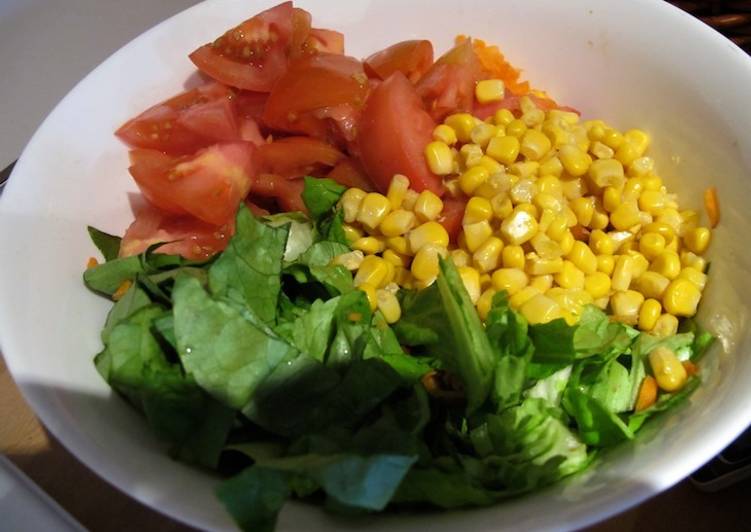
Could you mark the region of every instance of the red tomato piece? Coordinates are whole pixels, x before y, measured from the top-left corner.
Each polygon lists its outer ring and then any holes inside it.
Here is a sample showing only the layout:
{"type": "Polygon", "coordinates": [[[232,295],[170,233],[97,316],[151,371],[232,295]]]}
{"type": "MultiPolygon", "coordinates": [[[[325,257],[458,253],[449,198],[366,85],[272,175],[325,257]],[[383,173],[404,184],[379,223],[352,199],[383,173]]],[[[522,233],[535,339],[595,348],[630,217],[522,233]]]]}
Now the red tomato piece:
{"type": "Polygon", "coordinates": [[[148,109],[127,122],[115,132],[118,137],[132,147],[153,149],[172,154],[186,154],[219,141],[239,140],[239,133],[234,104],[234,91],[228,87],[212,82],[177,95],[148,109]]]}
{"type": "Polygon", "coordinates": [[[449,235],[451,242],[456,242],[460,231],[466,204],[466,200],[448,197],[443,197],[444,206],[438,221],[446,230],[449,235]]]}
{"type": "Polygon", "coordinates": [[[379,190],[386,192],[394,174],[404,174],[410,179],[411,187],[418,191],[428,189],[438,194],[442,194],[444,189],[440,178],[431,172],[424,158],[424,148],[432,139],[432,132],[436,124],[425,110],[413,86],[402,73],[396,72],[373,90],[362,113],[357,140],[361,161],[368,175],[379,190]]]}
{"type": "Polygon", "coordinates": [[[412,83],[416,83],[430,68],[433,63],[433,48],[431,42],[427,40],[409,40],[397,43],[368,57],[364,62],[365,71],[369,76],[384,80],[397,71],[402,72],[412,83]]]}
{"type": "Polygon", "coordinates": [[[304,179],[288,179],[279,175],[265,173],[261,173],[253,178],[249,199],[253,200],[257,198],[268,199],[273,199],[276,203],[281,211],[289,212],[294,211],[306,212],[307,210],[302,199],[302,192],[304,188],[304,179]]]}
{"type": "Polygon", "coordinates": [[[345,158],[336,165],[326,177],[332,179],[340,184],[349,188],[354,187],[370,192],[376,190],[356,158],[345,158]]]}
{"type": "Polygon", "coordinates": [[[192,260],[203,260],[224,249],[234,230],[234,221],[222,226],[211,225],[188,215],[171,215],[152,206],[145,201],[137,201],[134,207],[135,219],[125,233],[121,243],[119,256],[129,256],[141,253],[153,245],[162,242],[168,243],[156,249],[158,253],[177,254],[192,260]]]}
{"type": "Polygon", "coordinates": [[[341,152],[332,146],[322,141],[307,137],[286,137],[262,145],[259,149],[259,162],[263,173],[277,174],[288,178],[309,175],[320,175],[322,167],[334,167],[344,156],[341,152]]]}
{"type": "Polygon", "coordinates": [[[482,78],[482,71],[469,39],[456,46],[437,60],[430,70],[424,75],[416,85],[417,91],[431,115],[435,120],[439,121],[449,114],[459,111],[471,111],[474,100],[474,89],[477,81],[482,78]]]}
{"type": "Polygon", "coordinates": [[[336,54],[344,54],[344,35],[338,31],[316,28],[312,28],[306,41],[303,46],[304,51],[322,52],[336,54]]]}
{"type": "Polygon", "coordinates": [[[161,209],[176,214],[190,214],[210,224],[221,225],[232,219],[241,200],[246,196],[257,167],[255,148],[252,144],[240,142],[215,145],[199,151],[194,156],[172,157],[154,150],[136,149],[130,153],[131,164],[129,171],[148,200],[161,209]]]}
{"type": "Polygon", "coordinates": [[[319,54],[303,56],[291,62],[285,74],[281,77],[269,96],[264,112],[263,119],[264,124],[273,129],[295,133],[301,133],[320,138],[327,138],[329,127],[327,121],[321,116],[314,116],[315,112],[348,104],[354,110],[359,110],[365,101],[368,90],[367,78],[360,61],[347,56],[324,53],[319,54]]]}
{"type": "Polygon", "coordinates": [[[229,30],[214,41],[195,50],[189,57],[200,70],[209,76],[227,85],[243,89],[268,92],[286,68],[288,55],[294,42],[303,43],[308,35],[301,35],[305,30],[305,17],[293,9],[292,2],[288,1],[260,13],[229,30]]]}

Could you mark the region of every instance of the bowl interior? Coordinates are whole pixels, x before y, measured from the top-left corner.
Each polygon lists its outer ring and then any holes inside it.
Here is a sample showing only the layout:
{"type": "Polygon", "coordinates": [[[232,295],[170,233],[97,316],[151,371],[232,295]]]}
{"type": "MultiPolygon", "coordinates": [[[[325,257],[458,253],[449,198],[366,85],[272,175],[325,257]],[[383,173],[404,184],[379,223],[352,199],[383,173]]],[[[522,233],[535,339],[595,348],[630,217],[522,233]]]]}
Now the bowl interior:
{"type": "MultiPolygon", "coordinates": [[[[717,186],[722,204],[722,224],[714,233],[710,279],[701,313],[702,322],[722,338],[701,365],[705,383],[686,407],[647,427],[637,441],[614,450],[589,471],[539,493],[487,509],[452,513],[378,517],[357,525],[375,529],[406,530],[427,522],[436,530],[454,530],[459,524],[483,531],[509,522],[520,528],[575,528],[617,512],[675,483],[710,458],[751,422],[751,359],[742,355],[748,348],[751,255],[744,236],[751,235],[751,225],[743,207],[751,191],[751,138],[745,126],[750,123],[751,59],[712,30],[669,5],[645,0],[504,1],[472,0],[468,2],[371,0],[344,2],[313,0],[298,3],[313,13],[315,24],[345,32],[348,54],[360,57],[402,39],[430,38],[439,52],[446,50],[455,34],[465,33],[498,44],[513,63],[524,68],[524,76],[559,102],[579,108],[585,118],[602,117],[621,129],[639,127],[651,132],[658,172],[687,208],[702,210],[701,191],[710,184],[717,186]]],[[[87,77],[54,110],[28,145],[0,202],[0,247],[6,260],[0,275],[0,341],[8,364],[29,402],[50,430],[86,464],[124,491],[157,509],[200,528],[228,528],[232,524],[213,496],[214,478],[170,460],[140,418],[106,387],[94,369],[92,358],[101,347],[98,334],[110,305],[85,290],[80,277],[88,257],[96,254],[86,235],[86,224],[121,234],[131,219],[127,194],[136,190],[127,172],[127,150],[111,135],[117,126],[144,108],[179,91],[194,71],[186,53],[271,3],[215,0],[200,4],[149,31],[116,53],[87,77]]],[[[304,518],[307,530],[330,530],[350,524],[303,505],[291,503],[281,515],[279,529],[298,528],[304,518]]]]}

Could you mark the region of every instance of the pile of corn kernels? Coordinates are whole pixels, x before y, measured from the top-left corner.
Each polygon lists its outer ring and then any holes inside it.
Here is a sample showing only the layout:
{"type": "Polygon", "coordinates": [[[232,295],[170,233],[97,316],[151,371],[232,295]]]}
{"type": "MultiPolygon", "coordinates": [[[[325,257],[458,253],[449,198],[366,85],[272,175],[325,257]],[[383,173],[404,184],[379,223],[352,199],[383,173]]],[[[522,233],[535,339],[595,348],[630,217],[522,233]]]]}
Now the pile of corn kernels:
{"type": "MultiPolygon", "coordinates": [[[[711,229],[699,225],[699,213],[679,208],[676,196],[668,192],[646,152],[651,138],[638,128],[622,132],[599,120],[581,121],[575,112],[539,109],[531,98],[522,97],[520,114],[502,108],[485,121],[466,113],[450,115],[433,131],[434,140],[425,147],[426,162],[435,174],[442,176],[449,195],[466,201],[461,232],[452,242],[442,222],[443,200],[430,191],[411,191],[408,177],[395,175],[386,195],[349,188],[341,199],[347,232],[353,251],[334,260],[356,272],[355,284],[367,294],[374,309],[379,308],[391,324],[401,317],[396,292],[401,288],[422,288],[430,285],[438,275],[438,257],[451,257],[479,314],[484,320],[496,291],[506,290],[512,307],[520,311],[530,323],[544,323],[561,317],[575,324],[584,306],[591,303],[607,311],[613,318],[661,336],[675,334],[679,318],[694,315],[706,284],[704,253],[711,239],[711,229]]],[[[499,99],[498,79],[478,83],[476,96],[482,103],[499,99]]]]}

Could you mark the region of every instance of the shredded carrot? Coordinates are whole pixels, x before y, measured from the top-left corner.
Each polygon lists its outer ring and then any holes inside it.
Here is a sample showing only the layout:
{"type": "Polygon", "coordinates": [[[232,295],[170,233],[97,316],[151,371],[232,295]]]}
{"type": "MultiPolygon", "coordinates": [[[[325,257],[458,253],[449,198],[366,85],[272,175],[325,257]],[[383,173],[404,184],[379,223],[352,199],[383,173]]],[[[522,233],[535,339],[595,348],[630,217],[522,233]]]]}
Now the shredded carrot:
{"type": "MultiPolygon", "coordinates": [[[[482,40],[473,38],[472,41],[473,48],[483,69],[494,78],[503,80],[506,88],[516,95],[524,95],[530,93],[530,86],[528,81],[519,81],[521,71],[509,63],[496,45],[489,46],[482,40]]],[[[464,35],[458,35],[455,39],[455,44],[460,44],[469,38],[464,35]]]]}
{"type": "Polygon", "coordinates": [[[89,269],[93,268],[99,265],[99,264],[98,260],[94,257],[89,257],[88,261],[87,262],[86,268],[89,269]]]}
{"type": "Polygon", "coordinates": [[[720,209],[717,191],[716,187],[712,186],[706,189],[704,193],[704,202],[706,211],[710,222],[710,226],[713,228],[717,226],[720,220],[720,209]]]}
{"type": "Polygon", "coordinates": [[[116,290],[112,295],[112,300],[116,301],[120,300],[129,290],[132,284],[131,280],[125,280],[120,284],[116,290]]]}
{"type": "Polygon", "coordinates": [[[697,374],[699,373],[699,369],[697,365],[692,362],[687,360],[682,363],[682,364],[688,375],[688,376],[692,376],[697,374]]]}
{"type": "Polygon", "coordinates": [[[657,394],[657,383],[654,377],[648,375],[644,378],[640,387],[635,407],[635,411],[639,412],[651,406],[656,402],[657,394]]]}

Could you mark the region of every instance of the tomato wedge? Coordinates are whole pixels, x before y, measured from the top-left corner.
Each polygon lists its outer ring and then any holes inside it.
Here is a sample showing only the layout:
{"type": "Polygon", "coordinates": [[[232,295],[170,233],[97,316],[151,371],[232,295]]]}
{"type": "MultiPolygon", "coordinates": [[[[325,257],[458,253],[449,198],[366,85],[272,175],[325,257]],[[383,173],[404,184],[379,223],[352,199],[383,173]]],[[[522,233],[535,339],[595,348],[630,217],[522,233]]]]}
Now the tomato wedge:
{"type": "Polygon", "coordinates": [[[329,173],[327,177],[349,188],[354,187],[370,192],[375,190],[372,183],[356,158],[345,158],[338,163],[329,173]]]}
{"type": "Polygon", "coordinates": [[[263,173],[277,174],[288,178],[309,175],[321,175],[322,168],[335,166],[344,156],[340,151],[323,141],[307,137],[286,137],[265,144],[259,148],[259,162],[263,173]]]}
{"type": "Polygon", "coordinates": [[[304,188],[304,179],[288,179],[278,175],[265,173],[261,173],[253,178],[249,199],[252,201],[258,198],[274,200],[280,210],[286,212],[291,212],[295,211],[306,212],[307,210],[302,199],[302,192],[304,188]]]}
{"type": "Polygon", "coordinates": [[[234,222],[221,226],[210,225],[189,215],[171,215],[152,206],[145,201],[136,201],[134,208],[135,219],[126,231],[121,242],[119,256],[129,256],[141,253],[153,245],[162,242],[167,243],[157,249],[158,253],[177,254],[189,259],[196,260],[206,259],[225,248],[232,233],[234,222]]]}
{"type": "Polygon", "coordinates": [[[450,240],[455,243],[459,235],[466,205],[466,200],[448,197],[443,197],[443,209],[438,221],[446,230],[449,235],[450,240]]]}
{"type": "Polygon", "coordinates": [[[308,37],[303,46],[303,51],[316,52],[322,52],[336,54],[344,54],[344,35],[337,31],[318,28],[312,28],[308,37]]]}
{"type": "Polygon", "coordinates": [[[474,99],[474,88],[477,81],[482,78],[482,71],[469,39],[456,46],[437,60],[430,70],[424,75],[416,85],[417,91],[434,120],[440,121],[449,114],[459,111],[471,111],[474,99]]]}
{"type": "Polygon", "coordinates": [[[190,54],[190,58],[200,71],[227,85],[248,90],[268,92],[286,68],[288,55],[293,42],[303,43],[308,35],[292,35],[297,31],[305,32],[304,17],[296,16],[292,3],[288,1],[260,13],[229,30],[213,42],[202,46],[190,54]]]}
{"type": "Polygon", "coordinates": [[[435,123],[425,110],[411,83],[401,72],[396,72],[373,90],[362,113],[357,140],[361,161],[368,175],[379,190],[386,192],[394,174],[405,174],[410,180],[412,188],[418,191],[427,189],[441,195],[444,190],[440,178],[430,171],[424,158],[424,148],[431,140],[435,123]]]}
{"type": "Polygon", "coordinates": [[[127,122],[115,132],[118,137],[132,147],[153,149],[172,154],[185,154],[192,153],[198,149],[220,141],[238,140],[240,136],[234,105],[234,91],[228,87],[213,82],[182,93],[152,107],[127,122]]]}
{"type": "Polygon", "coordinates": [[[365,71],[371,77],[384,80],[397,71],[402,72],[412,83],[416,83],[430,68],[433,63],[433,48],[431,42],[427,40],[409,40],[397,43],[368,57],[364,62],[365,71]]]}
{"type": "Polygon", "coordinates": [[[368,90],[367,77],[364,73],[362,63],[354,58],[336,54],[321,53],[313,55],[303,56],[291,62],[287,70],[277,83],[269,96],[263,115],[263,123],[273,129],[294,133],[302,133],[319,138],[326,138],[329,134],[329,125],[324,114],[327,109],[344,106],[348,106],[353,113],[360,109],[365,101],[368,90]]]}
{"type": "Polygon", "coordinates": [[[159,208],[174,214],[190,214],[205,222],[216,225],[225,224],[233,218],[240,202],[247,194],[257,165],[255,147],[249,143],[238,142],[215,145],[199,151],[194,156],[173,157],[154,150],[136,149],[130,153],[131,164],[129,171],[147,199],[159,208]]]}

